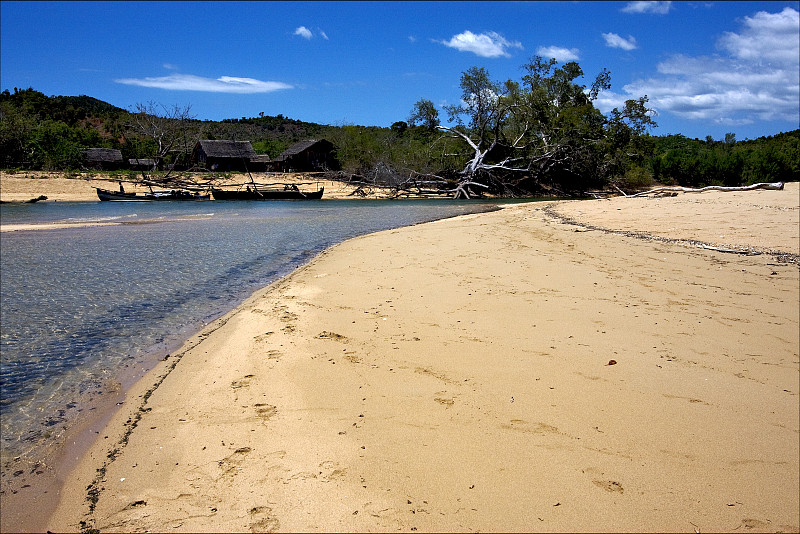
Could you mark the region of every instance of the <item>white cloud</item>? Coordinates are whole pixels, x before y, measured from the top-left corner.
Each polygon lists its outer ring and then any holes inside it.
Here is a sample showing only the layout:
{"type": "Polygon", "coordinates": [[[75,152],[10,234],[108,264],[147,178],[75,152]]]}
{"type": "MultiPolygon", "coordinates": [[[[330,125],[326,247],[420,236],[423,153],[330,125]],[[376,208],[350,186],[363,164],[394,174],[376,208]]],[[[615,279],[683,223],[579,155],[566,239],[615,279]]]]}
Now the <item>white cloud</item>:
{"type": "Polygon", "coordinates": [[[538,55],[544,58],[555,58],[557,61],[562,62],[571,61],[579,59],[579,50],[576,48],[569,49],[556,46],[550,46],[548,47],[541,47],[537,48],[537,55],[538,55]]]}
{"type": "Polygon", "coordinates": [[[791,61],[800,55],[798,35],[800,24],[797,11],[787,6],[782,12],[772,14],[761,11],[750,17],[744,17],[745,30],[741,33],[725,32],[716,45],[721,49],[727,51],[737,58],[747,60],[763,59],[769,61],[791,61]]]}
{"type": "Polygon", "coordinates": [[[761,121],[785,121],[796,124],[800,115],[800,81],[797,74],[800,69],[800,54],[798,50],[798,11],[787,7],[780,13],[759,12],[741,20],[742,28],[740,32],[725,32],[716,43],[720,54],[696,56],[674,55],[657,64],[657,73],[651,77],[635,80],[623,87],[624,94],[609,92],[602,93],[596,102],[600,110],[606,112],[615,107],[620,107],[626,99],[648,95],[650,105],[660,113],[668,112],[680,117],[725,125],[746,124],[761,121]]]}
{"type": "Polygon", "coordinates": [[[621,9],[622,12],[631,13],[643,13],[664,14],[668,13],[671,8],[672,1],[634,1],[628,3],[625,7],[621,9]]]}
{"type": "Polygon", "coordinates": [[[602,35],[606,42],[606,46],[614,48],[619,48],[628,51],[633,50],[637,48],[636,39],[632,36],[628,35],[628,40],[615,33],[603,33],[602,35]]]}
{"type": "Polygon", "coordinates": [[[492,58],[501,56],[510,57],[507,49],[512,47],[523,49],[522,44],[517,41],[510,42],[496,32],[491,32],[478,34],[474,34],[468,30],[452,37],[449,41],[435,41],[463,52],[472,52],[479,56],[492,58]]]}
{"type": "Polygon", "coordinates": [[[308,40],[310,40],[313,36],[312,32],[304,26],[301,26],[295,29],[294,35],[298,35],[308,40]]]}
{"type": "Polygon", "coordinates": [[[323,30],[319,30],[319,32],[322,38],[326,40],[330,40],[329,39],[327,35],[323,30]]]}
{"type": "Polygon", "coordinates": [[[264,81],[251,78],[224,76],[214,79],[184,74],[174,74],[163,77],[147,77],[142,79],[130,78],[115,79],[117,83],[170,90],[198,91],[209,92],[245,94],[266,93],[284,89],[290,89],[294,86],[280,82],[264,81]]]}

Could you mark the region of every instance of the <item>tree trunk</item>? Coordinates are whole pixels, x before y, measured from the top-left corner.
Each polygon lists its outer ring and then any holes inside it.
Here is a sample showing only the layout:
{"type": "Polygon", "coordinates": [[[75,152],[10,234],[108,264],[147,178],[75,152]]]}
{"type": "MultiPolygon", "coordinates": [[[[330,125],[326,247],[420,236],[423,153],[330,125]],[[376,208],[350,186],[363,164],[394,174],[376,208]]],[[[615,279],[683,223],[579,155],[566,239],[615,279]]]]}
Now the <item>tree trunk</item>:
{"type": "Polygon", "coordinates": [[[747,186],[735,187],[713,186],[708,186],[700,188],[690,188],[678,186],[672,186],[656,188],[636,194],[627,196],[627,198],[632,198],[660,192],[669,191],[689,193],[711,191],[723,191],[727,192],[734,191],[747,191],[759,189],[776,190],[784,190],[784,182],[776,182],[774,183],[758,183],[747,186]]]}

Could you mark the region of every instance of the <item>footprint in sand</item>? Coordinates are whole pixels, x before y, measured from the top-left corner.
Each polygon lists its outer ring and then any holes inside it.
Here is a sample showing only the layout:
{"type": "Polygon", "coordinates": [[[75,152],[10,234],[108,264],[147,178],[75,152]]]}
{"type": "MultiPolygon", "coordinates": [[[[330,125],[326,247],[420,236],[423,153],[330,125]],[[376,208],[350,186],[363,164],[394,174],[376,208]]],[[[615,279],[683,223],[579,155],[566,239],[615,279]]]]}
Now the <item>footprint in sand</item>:
{"type": "Polygon", "coordinates": [[[448,408],[454,405],[454,398],[445,396],[446,392],[438,392],[438,396],[434,398],[436,402],[443,405],[448,408]]]}
{"type": "Polygon", "coordinates": [[[272,349],[274,350],[269,350],[266,354],[268,359],[275,360],[279,360],[283,354],[280,350],[278,350],[272,349]]]}
{"type": "Polygon", "coordinates": [[[251,379],[255,377],[255,375],[250,374],[243,377],[242,379],[231,382],[231,388],[235,390],[242,388],[249,387],[251,379]]]}
{"type": "Polygon", "coordinates": [[[235,450],[233,453],[217,462],[219,466],[223,471],[222,475],[226,475],[237,468],[245,459],[252,449],[249,447],[242,447],[235,450]]]}
{"type": "Polygon", "coordinates": [[[345,478],[347,469],[341,466],[336,462],[328,460],[330,461],[325,461],[319,464],[319,469],[318,478],[325,482],[329,482],[333,480],[340,480],[345,478]]]}
{"type": "Polygon", "coordinates": [[[238,400],[238,390],[244,388],[249,388],[251,380],[256,376],[251,374],[250,374],[243,377],[242,379],[233,381],[230,386],[233,390],[235,399],[238,400]]]}
{"type": "Polygon", "coordinates": [[[548,433],[558,434],[559,432],[558,428],[541,422],[533,423],[518,419],[510,420],[511,423],[501,424],[501,428],[519,431],[524,433],[543,434],[550,434],[548,433]]]}
{"type": "Polygon", "coordinates": [[[271,418],[277,414],[277,409],[275,406],[267,404],[260,403],[254,405],[257,416],[261,419],[262,423],[266,424],[271,418]]]}
{"type": "Polygon", "coordinates": [[[275,332],[269,331],[263,334],[253,337],[254,341],[259,342],[263,342],[267,340],[269,336],[270,336],[275,332]]]}
{"type": "Polygon", "coordinates": [[[250,509],[248,513],[251,521],[249,527],[251,532],[268,533],[277,531],[280,526],[279,520],[273,516],[273,512],[272,508],[265,506],[259,506],[250,509]]]}
{"type": "Polygon", "coordinates": [[[319,334],[316,337],[320,339],[330,339],[341,342],[345,343],[348,341],[347,337],[333,332],[328,331],[324,331],[319,334]]]}
{"type": "Polygon", "coordinates": [[[621,494],[625,492],[621,484],[615,481],[599,480],[593,480],[592,482],[597,486],[609,492],[616,492],[621,494]]]}

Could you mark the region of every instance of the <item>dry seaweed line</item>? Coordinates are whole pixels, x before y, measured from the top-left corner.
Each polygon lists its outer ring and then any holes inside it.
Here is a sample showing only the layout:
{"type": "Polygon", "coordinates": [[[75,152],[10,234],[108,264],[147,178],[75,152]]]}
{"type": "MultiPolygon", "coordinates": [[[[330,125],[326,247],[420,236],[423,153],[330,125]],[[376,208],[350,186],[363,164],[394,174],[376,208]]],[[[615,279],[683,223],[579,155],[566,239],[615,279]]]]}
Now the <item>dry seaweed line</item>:
{"type": "Polygon", "coordinates": [[[555,211],[555,203],[541,208],[542,212],[546,215],[563,223],[580,227],[589,230],[595,230],[610,234],[618,235],[651,241],[684,245],[725,253],[730,253],[750,256],[764,254],[770,255],[777,261],[784,263],[790,263],[800,266],[800,255],[781,251],[769,250],[762,251],[751,248],[726,248],[696,240],[664,237],[645,233],[625,230],[615,230],[581,222],[555,211]]]}

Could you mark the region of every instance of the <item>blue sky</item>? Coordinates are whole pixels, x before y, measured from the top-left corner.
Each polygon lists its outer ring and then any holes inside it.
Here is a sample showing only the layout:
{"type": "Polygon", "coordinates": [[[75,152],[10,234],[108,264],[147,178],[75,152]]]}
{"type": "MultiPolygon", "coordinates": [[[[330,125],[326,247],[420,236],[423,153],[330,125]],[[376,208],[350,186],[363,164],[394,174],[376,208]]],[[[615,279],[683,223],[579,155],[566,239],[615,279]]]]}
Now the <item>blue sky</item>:
{"type": "Polygon", "coordinates": [[[333,125],[351,124],[385,126],[407,118],[415,102],[424,97],[441,106],[460,101],[459,76],[472,66],[485,67],[495,81],[521,80],[521,67],[535,55],[579,62],[585,74],[582,83],[588,87],[603,68],[610,70],[612,85],[595,103],[605,113],[630,98],[648,95],[659,126],[651,131],[657,135],[680,133],[690,137],[721,139],[731,131],[741,140],[792,130],[800,127],[799,2],[175,2],[0,2],[0,90],[31,87],[48,95],[88,95],[129,110],[138,103],[190,106],[195,118],[212,120],[282,114],[295,119],[333,125]]]}

